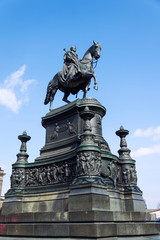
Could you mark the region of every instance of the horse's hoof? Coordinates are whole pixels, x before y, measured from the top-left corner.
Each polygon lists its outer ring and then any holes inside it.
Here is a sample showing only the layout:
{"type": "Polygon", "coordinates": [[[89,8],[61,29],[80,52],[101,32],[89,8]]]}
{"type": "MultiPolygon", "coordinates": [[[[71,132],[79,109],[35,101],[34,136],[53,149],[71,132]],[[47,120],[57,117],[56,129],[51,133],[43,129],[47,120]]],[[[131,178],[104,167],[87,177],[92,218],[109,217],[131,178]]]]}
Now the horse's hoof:
{"type": "Polygon", "coordinates": [[[63,98],[62,100],[67,103],[70,103],[70,101],[66,99],[63,98]]]}
{"type": "Polygon", "coordinates": [[[96,90],[98,90],[98,86],[95,85],[94,88],[96,90]]]}

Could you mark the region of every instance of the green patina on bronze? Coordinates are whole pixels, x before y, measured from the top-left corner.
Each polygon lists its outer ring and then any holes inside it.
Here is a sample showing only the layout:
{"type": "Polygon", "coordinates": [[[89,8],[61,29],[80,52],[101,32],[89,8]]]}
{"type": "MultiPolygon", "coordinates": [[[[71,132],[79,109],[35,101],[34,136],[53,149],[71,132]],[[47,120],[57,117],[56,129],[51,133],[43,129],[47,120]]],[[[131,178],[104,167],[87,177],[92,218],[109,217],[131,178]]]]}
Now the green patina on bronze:
{"type": "Polygon", "coordinates": [[[34,162],[28,162],[28,157],[26,144],[30,137],[25,132],[18,137],[21,141],[20,153],[17,156],[17,160],[12,166],[11,187],[5,196],[7,197],[18,194],[25,194],[42,191],[40,192],[52,191],[58,187],[61,188],[60,183],[62,187],[68,189],[70,185],[81,183],[81,184],[85,184],[84,178],[93,183],[95,178],[95,184],[105,185],[111,188],[124,188],[131,185],[136,191],[140,191],[137,186],[136,177],[130,181],[129,170],[130,169],[136,173],[135,168],[135,160],[131,159],[125,138],[128,131],[121,129],[115,133],[121,138],[119,157],[112,154],[108,144],[102,135],[102,119],[106,113],[106,109],[96,99],[90,98],[86,98],[84,99],[79,99],[73,102],[49,112],[42,119],[42,125],[46,131],[45,145],[40,149],[40,156],[36,158],[34,162]]]}

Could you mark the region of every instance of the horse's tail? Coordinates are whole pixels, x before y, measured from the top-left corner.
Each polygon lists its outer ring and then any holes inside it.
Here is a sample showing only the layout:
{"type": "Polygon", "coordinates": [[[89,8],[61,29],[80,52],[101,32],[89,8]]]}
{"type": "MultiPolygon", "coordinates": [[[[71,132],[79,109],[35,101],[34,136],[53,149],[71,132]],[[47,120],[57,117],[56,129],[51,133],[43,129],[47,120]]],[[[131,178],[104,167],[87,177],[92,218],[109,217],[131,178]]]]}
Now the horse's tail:
{"type": "Polygon", "coordinates": [[[45,106],[46,105],[49,103],[49,99],[47,95],[44,102],[45,106]]]}
{"type": "Polygon", "coordinates": [[[44,101],[45,106],[46,105],[51,101],[52,101],[52,97],[53,91],[56,87],[57,89],[58,83],[58,72],[48,84],[46,95],[46,97],[44,101]]]}
{"type": "Polygon", "coordinates": [[[49,103],[50,99],[51,92],[47,87],[47,91],[46,96],[44,102],[45,106],[46,105],[49,103]]]}
{"type": "Polygon", "coordinates": [[[48,85],[47,90],[46,96],[44,102],[45,106],[46,105],[50,102],[50,98],[52,93],[53,87],[52,80],[51,80],[48,85]]]}

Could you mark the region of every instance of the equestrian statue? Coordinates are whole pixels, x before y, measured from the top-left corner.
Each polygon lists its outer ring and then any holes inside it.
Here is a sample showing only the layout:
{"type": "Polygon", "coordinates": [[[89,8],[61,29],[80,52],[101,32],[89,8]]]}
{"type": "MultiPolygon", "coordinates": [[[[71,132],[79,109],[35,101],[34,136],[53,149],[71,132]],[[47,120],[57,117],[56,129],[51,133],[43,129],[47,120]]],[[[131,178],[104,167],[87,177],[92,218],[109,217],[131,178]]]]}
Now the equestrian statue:
{"type": "Polygon", "coordinates": [[[76,46],[72,46],[69,51],[63,50],[65,51],[64,58],[64,62],[63,66],[62,71],[57,73],[49,83],[47,89],[46,97],[44,103],[45,104],[46,104],[50,103],[50,107],[49,109],[51,112],[52,108],[52,103],[57,90],[64,92],[63,102],[64,101],[68,103],[69,103],[68,97],[70,94],[77,94],[81,89],[83,92],[83,98],[87,97],[86,96],[87,91],[90,89],[89,87],[92,77],[94,80],[94,89],[98,91],[98,83],[95,76],[93,66],[94,62],[94,58],[97,62],[100,57],[101,49],[101,44],[93,41],[93,45],[88,49],[81,60],[78,59],[78,55],[76,53],[76,46]]]}

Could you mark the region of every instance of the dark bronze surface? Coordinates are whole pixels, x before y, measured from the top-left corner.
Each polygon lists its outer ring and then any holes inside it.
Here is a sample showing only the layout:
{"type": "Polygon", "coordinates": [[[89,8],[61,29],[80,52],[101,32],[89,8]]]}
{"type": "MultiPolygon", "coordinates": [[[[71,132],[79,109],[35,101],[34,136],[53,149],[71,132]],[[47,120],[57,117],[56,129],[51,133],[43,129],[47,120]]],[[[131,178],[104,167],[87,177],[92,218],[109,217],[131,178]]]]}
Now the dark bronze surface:
{"type": "Polygon", "coordinates": [[[98,90],[98,83],[96,77],[94,73],[93,63],[94,59],[98,60],[99,57],[100,59],[101,47],[100,43],[94,42],[92,46],[88,49],[81,60],[78,59],[78,55],[76,53],[76,47],[72,46],[70,50],[65,53],[64,58],[64,62],[62,71],[57,73],[49,83],[47,89],[46,97],[44,103],[45,104],[51,103],[50,104],[50,110],[52,110],[52,103],[57,90],[64,92],[63,102],[64,101],[68,103],[69,103],[68,96],[71,94],[77,94],[81,89],[83,92],[83,98],[85,98],[92,78],[94,79],[94,89],[98,90]]]}

